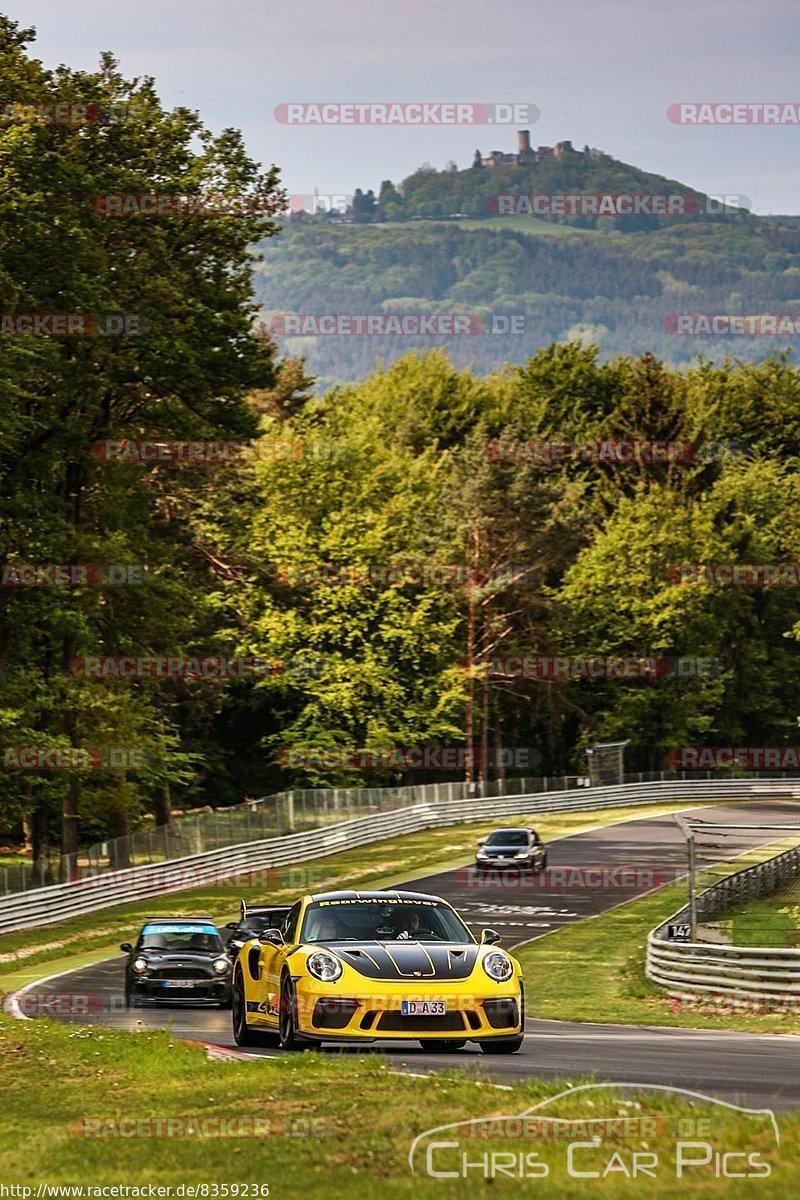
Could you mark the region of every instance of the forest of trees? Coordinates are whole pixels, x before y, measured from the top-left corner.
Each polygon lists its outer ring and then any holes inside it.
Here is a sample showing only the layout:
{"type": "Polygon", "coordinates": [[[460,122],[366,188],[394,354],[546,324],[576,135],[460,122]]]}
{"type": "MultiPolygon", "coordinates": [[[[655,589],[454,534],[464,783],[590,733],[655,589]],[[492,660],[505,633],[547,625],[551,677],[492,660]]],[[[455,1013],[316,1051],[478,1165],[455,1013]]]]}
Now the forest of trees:
{"type": "MultiPolygon", "coordinates": [[[[277,309],[289,291],[310,311],[349,311],[357,287],[373,302],[448,292],[469,306],[491,285],[514,312],[516,280],[535,263],[543,293],[569,285],[589,303],[615,278],[615,293],[634,306],[657,277],[652,261],[625,258],[616,246],[574,241],[559,258],[549,240],[530,245],[515,235],[403,228],[372,242],[374,293],[352,242],[337,241],[330,276],[317,280],[286,259],[294,230],[275,248],[274,225],[259,217],[109,222],[91,204],[98,193],[163,191],[277,194],[277,171],[260,172],[232,130],[213,137],[188,110],[162,111],[152,81],[127,83],[109,58],[96,74],[46,70],[25,51],[31,35],[4,18],[0,60],[9,95],[101,103],[136,97],[148,103],[148,117],[115,125],[5,126],[0,129],[0,289],[4,313],[128,313],[146,318],[145,332],[114,337],[1,337],[0,342],[0,560],[8,583],[25,564],[126,564],[141,571],[138,585],[0,586],[0,745],[4,747],[129,747],[142,754],[128,769],[2,770],[0,832],[28,819],[38,855],[57,842],[66,850],[196,805],[225,805],[292,786],[399,783],[400,771],[285,766],[280,755],[291,747],[366,748],[479,745],[535,748],[539,774],[583,771],[585,747],[598,739],[629,738],[629,767],[660,770],[674,745],[794,745],[800,708],[799,589],[677,584],[670,569],[680,563],[800,562],[800,373],[785,357],[675,369],[651,353],[607,361],[578,338],[520,355],[500,337],[509,366],[483,376],[436,348],[372,370],[360,383],[316,392],[308,363],[279,356],[267,330],[259,327],[251,277],[256,243],[266,260],[257,279],[277,309]],[[722,661],[711,676],[621,681],[494,679],[467,664],[471,656],[556,654],[702,656],[722,661]],[[499,462],[486,448],[500,437],[527,440],[663,439],[696,442],[700,452],[686,463],[499,462]],[[277,670],[258,679],[91,678],[73,669],[86,656],[209,656],[274,659],[277,670]],[[98,444],[142,441],[245,441],[258,451],[243,461],[104,461],[98,444]],[[422,585],[362,578],[316,584],[308,567],[463,565],[467,579],[422,585]]],[[[768,267],[742,231],[738,267],[718,261],[718,288],[741,287],[744,275],[766,284],[768,267]]],[[[686,282],[704,261],[663,245],[662,267],[686,282]]],[[[348,230],[315,229],[304,245],[330,246],[348,230]]],[[[774,251],[786,276],[797,252],[778,238],[774,251]]]]}
{"type": "MultiPolygon", "coordinates": [[[[599,345],[602,359],[649,350],[672,365],[689,365],[701,355],[760,359],[775,349],[775,337],[677,336],[664,327],[668,316],[678,313],[800,313],[800,230],[730,217],[728,222],[685,221],[650,233],[565,232],[552,236],[527,231],[527,218],[486,220],[486,227],[460,222],[414,222],[394,225],[331,225],[323,218],[287,221],[256,273],[256,291],[267,323],[281,313],[407,313],[458,312],[476,314],[490,327],[493,315],[523,317],[523,332],[500,335],[454,336],[441,341],[455,363],[487,375],[507,361],[519,362],[554,341],[599,345]]],[[[334,336],[294,337],[281,341],[286,353],[303,356],[323,387],[364,378],[378,360],[389,364],[412,349],[429,349],[432,338],[423,336],[334,336]]],[[[793,354],[796,336],[777,339],[793,354]]]]}

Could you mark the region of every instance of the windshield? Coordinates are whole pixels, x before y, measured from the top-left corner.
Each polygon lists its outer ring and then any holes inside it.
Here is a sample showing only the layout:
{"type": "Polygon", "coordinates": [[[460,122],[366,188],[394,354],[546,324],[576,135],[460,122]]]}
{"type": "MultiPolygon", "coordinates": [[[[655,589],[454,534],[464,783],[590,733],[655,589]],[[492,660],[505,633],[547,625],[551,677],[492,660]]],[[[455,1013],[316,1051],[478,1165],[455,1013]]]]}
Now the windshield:
{"type": "Polygon", "coordinates": [[[436,900],[405,901],[388,898],[372,899],[363,898],[320,901],[309,906],[305,915],[300,940],[305,942],[373,941],[413,940],[423,942],[452,942],[460,944],[474,943],[474,939],[467,928],[450,907],[436,900]]]}
{"type": "Polygon", "coordinates": [[[275,923],[274,916],[251,916],[247,918],[237,931],[239,933],[246,933],[248,932],[258,934],[269,928],[274,927],[275,923]]]}
{"type": "Polygon", "coordinates": [[[528,835],[526,830],[500,830],[492,833],[487,839],[485,845],[490,846],[526,847],[528,844],[528,835]]]}
{"type": "Polygon", "coordinates": [[[141,933],[139,950],[160,950],[168,952],[218,952],[224,949],[222,941],[214,925],[166,924],[151,923],[145,926],[141,933]]]}

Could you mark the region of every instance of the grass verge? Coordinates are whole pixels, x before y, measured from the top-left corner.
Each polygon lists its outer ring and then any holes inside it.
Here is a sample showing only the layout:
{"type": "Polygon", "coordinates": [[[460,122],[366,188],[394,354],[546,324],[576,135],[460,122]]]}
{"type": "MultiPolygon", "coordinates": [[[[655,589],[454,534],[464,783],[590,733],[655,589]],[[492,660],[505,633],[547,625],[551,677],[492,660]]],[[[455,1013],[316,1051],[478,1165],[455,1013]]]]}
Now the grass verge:
{"type": "Polygon", "coordinates": [[[208,1186],[194,1195],[213,1197],[249,1195],[281,1200],[352,1197],[356,1200],[435,1197],[439,1200],[466,1200],[480,1194],[518,1196],[527,1183],[532,1192],[547,1168],[543,1194],[557,1198],[592,1196],[669,1198],[681,1193],[743,1197],[785,1197],[796,1192],[800,1171],[794,1151],[800,1131],[800,1114],[780,1115],[781,1151],[770,1120],[664,1093],[613,1091],[574,1092],[543,1111],[551,1116],[604,1122],[598,1148],[578,1147],[573,1169],[600,1173],[593,1179],[568,1175],[566,1141],[588,1142],[585,1125],[569,1136],[552,1137],[553,1126],[539,1122],[522,1128],[501,1122],[562,1091],[570,1083],[530,1081],[501,1092],[459,1070],[425,1079],[392,1072],[381,1055],[308,1053],[272,1059],[209,1061],[199,1048],[172,1038],[168,1032],[129,1034],[38,1021],[25,1025],[0,1017],[0,1060],[4,1099],[0,1121],[0,1181],[20,1186],[54,1185],[168,1187],[178,1197],[180,1185],[208,1186]],[[760,1177],[744,1157],[732,1161],[752,1178],[718,1178],[714,1156],[676,1178],[678,1153],[705,1158],[697,1149],[679,1152],[678,1143],[701,1140],[717,1151],[752,1155],[760,1177]],[[433,1178],[426,1170],[427,1138],[415,1156],[413,1173],[407,1160],[413,1140],[433,1127],[491,1117],[493,1123],[435,1135],[457,1145],[432,1151],[431,1166],[455,1175],[433,1178]],[[651,1175],[630,1179],[634,1151],[647,1156],[651,1175]],[[498,1161],[506,1172],[485,1178],[498,1161]]]}

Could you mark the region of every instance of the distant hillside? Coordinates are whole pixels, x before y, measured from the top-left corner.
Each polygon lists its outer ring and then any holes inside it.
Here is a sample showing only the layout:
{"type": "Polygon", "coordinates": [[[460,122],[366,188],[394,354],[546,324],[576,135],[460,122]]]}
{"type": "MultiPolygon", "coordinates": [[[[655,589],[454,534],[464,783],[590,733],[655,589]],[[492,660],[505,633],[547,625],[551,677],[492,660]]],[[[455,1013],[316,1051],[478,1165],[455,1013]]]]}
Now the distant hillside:
{"type": "Polygon", "coordinates": [[[362,195],[348,219],[300,215],[287,220],[283,232],[269,243],[257,277],[257,296],[268,319],[278,313],[401,313],[458,312],[476,314],[489,323],[492,315],[524,317],[524,334],[461,336],[319,336],[282,339],[285,351],[306,355],[309,370],[326,382],[353,380],[370,372],[378,358],[390,363],[410,348],[444,345],[458,366],[470,364],[486,373],[508,361],[520,362],[551,341],[581,340],[598,342],[604,357],[647,350],[678,365],[698,355],[764,358],[772,349],[793,349],[794,338],[686,337],[665,333],[664,321],[670,314],[690,312],[800,312],[800,231],[791,219],[763,218],[742,211],[718,215],[582,217],[492,216],[486,200],[499,194],[644,194],[693,196],[702,210],[704,195],[680,183],[636,169],[597,152],[567,152],[559,160],[445,171],[419,169],[396,189],[386,180],[374,204],[362,195]]]}

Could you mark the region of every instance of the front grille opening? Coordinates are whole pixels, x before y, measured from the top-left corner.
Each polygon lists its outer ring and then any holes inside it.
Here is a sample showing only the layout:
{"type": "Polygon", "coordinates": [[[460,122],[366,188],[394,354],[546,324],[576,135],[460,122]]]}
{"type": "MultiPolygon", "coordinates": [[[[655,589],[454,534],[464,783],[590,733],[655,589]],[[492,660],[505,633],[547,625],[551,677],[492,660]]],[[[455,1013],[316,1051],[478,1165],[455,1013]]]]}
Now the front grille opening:
{"type": "Polygon", "coordinates": [[[371,1028],[378,1014],[376,1010],[369,1010],[361,1020],[360,1027],[363,1031],[371,1028]]]}
{"type": "Polygon", "coordinates": [[[418,1034],[423,1037],[432,1032],[463,1032],[465,1027],[463,1014],[459,1012],[448,1013],[440,1016],[427,1016],[423,1017],[405,1016],[396,1010],[382,1013],[377,1028],[382,1032],[396,1032],[413,1035],[418,1034]]]}
{"type": "Polygon", "coordinates": [[[318,999],[313,1010],[312,1021],[313,1025],[321,1029],[342,1029],[348,1025],[353,1015],[359,1006],[359,1002],[353,999],[334,997],[329,997],[318,999]]]}
{"type": "Polygon", "coordinates": [[[517,1025],[519,1020],[517,1000],[513,998],[498,998],[494,999],[488,999],[483,1003],[488,1023],[494,1028],[504,1028],[517,1025]]]}
{"type": "Polygon", "coordinates": [[[469,1011],[465,1014],[470,1027],[474,1030],[479,1029],[481,1024],[479,1015],[474,1011],[469,1011]]]}
{"type": "Polygon", "coordinates": [[[197,979],[208,980],[210,973],[208,969],[196,967],[165,966],[152,972],[152,978],[157,979],[197,979]]]}

